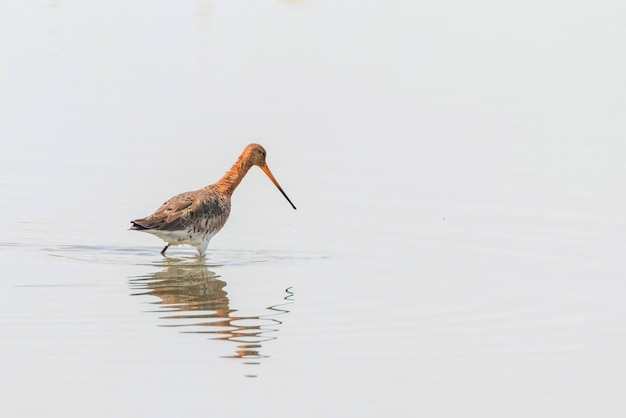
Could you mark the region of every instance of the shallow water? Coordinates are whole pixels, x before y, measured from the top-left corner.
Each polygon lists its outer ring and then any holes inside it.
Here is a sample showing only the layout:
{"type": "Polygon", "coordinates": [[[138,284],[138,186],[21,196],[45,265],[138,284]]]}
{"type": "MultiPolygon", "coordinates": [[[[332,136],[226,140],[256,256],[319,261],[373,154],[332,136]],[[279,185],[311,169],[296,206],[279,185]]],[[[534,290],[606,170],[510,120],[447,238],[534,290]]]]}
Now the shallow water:
{"type": "Polygon", "coordinates": [[[619,52],[625,11],[609,2],[594,3],[593,9],[555,2],[500,6],[485,2],[451,6],[440,3],[188,1],[173,5],[138,2],[55,2],[0,5],[0,141],[0,264],[5,272],[0,277],[0,398],[5,416],[252,416],[622,416],[621,383],[626,375],[626,282],[626,207],[622,102],[626,59],[619,52]],[[170,196],[216,181],[248,142],[261,142],[268,151],[268,164],[297,208],[295,212],[258,169],[251,170],[234,195],[231,217],[200,260],[192,248],[176,247],[161,257],[162,242],[150,235],[127,230],[129,220],[148,215],[170,196]]]}

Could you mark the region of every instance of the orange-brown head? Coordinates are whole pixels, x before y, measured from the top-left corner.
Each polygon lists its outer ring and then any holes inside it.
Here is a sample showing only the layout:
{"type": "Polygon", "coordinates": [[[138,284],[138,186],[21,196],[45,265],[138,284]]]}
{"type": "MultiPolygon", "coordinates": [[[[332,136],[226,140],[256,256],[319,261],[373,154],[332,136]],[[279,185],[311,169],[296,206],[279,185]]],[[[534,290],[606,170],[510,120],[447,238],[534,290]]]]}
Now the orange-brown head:
{"type": "Polygon", "coordinates": [[[252,143],[254,144],[250,144],[245,148],[244,153],[249,161],[254,165],[258,166],[268,177],[274,184],[291,205],[295,209],[296,209],[295,205],[291,201],[281,187],[278,182],[275,178],[267,165],[266,160],[266,151],[261,145],[252,143]]]}

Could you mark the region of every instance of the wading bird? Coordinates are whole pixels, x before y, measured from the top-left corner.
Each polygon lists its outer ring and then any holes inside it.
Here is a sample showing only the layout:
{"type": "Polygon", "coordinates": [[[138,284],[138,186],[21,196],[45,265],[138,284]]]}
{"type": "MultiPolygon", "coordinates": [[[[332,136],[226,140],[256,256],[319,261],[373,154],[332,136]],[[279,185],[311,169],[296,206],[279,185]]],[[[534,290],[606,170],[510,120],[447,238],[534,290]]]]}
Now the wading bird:
{"type": "Polygon", "coordinates": [[[133,220],[130,229],[146,232],[154,235],[165,241],[166,245],[161,252],[164,257],[167,249],[171,246],[187,244],[195,247],[201,257],[205,255],[206,249],[211,238],[222,229],[228,218],[231,208],[231,196],[250,168],[254,165],[258,166],[270,179],[295,210],[296,208],[274,177],[266,163],[266,151],[260,144],[249,144],[243,151],[229,170],[215,183],[195,191],[185,192],[177,195],[168,200],[152,214],[144,218],[133,220]]]}

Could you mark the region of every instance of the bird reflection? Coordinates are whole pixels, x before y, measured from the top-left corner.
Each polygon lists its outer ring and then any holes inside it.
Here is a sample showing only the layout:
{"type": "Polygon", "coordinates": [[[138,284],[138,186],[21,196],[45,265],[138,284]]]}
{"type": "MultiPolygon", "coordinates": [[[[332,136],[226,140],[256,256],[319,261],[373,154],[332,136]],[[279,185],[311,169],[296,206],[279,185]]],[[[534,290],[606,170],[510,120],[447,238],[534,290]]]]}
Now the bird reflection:
{"type": "Polygon", "coordinates": [[[224,289],[227,283],[220,279],[220,276],[201,265],[167,264],[166,269],[133,278],[129,282],[134,296],[153,296],[158,299],[149,303],[159,306],[156,312],[164,313],[160,326],[181,327],[185,328],[184,333],[208,334],[211,339],[230,341],[237,344],[234,354],[222,357],[245,359],[248,364],[257,364],[260,359],[268,356],[261,354],[262,343],[277,338],[276,333],[281,322],[275,317],[290,312],[283,307],[291,303],[293,294],[289,288],[285,290],[284,303],[265,308],[266,314],[255,316],[237,316],[237,310],[231,308],[228,294],[224,289]]]}

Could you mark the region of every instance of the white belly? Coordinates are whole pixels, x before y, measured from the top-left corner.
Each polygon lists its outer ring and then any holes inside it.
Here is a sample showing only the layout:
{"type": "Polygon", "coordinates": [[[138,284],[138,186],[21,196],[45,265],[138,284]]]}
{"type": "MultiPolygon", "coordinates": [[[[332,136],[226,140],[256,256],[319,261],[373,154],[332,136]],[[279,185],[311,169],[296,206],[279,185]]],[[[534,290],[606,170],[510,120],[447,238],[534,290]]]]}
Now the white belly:
{"type": "Polygon", "coordinates": [[[194,233],[190,230],[169,231],[161,230],[145,230],[145,231],[158,237],[171,246],[187,244],[187,245],[191,245],[197,248],[201,246],[207,247],[206,246],[210,240],[218,231],[194,233]]]}

